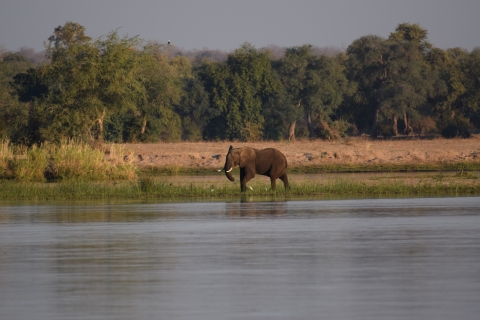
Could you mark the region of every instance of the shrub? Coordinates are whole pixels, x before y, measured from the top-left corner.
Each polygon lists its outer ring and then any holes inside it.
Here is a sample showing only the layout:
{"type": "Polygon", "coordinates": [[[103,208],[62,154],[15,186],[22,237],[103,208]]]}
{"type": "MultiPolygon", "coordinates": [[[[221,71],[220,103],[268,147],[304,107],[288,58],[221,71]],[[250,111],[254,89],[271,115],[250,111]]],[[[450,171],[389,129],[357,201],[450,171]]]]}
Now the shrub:
{"type": "Polygon", "coordinates": [[[441,135],[446,138],[453,138],[457,137],[462,138],[470,138],[471,134],[471,126],[468,122],[467,120],[462,119],[458,118],[458,119],[453,120],[444,127],[441,131],[441,135]]]}
{"type": "Polygon", "coordinates": [[[417,120],[412,121],[411,125],[412,125],[414,132],[418,132],[422,135],[436,133],[438,133],[438,131],[435,120],[432,118],[428,116],[421,118],[417,120]]]}

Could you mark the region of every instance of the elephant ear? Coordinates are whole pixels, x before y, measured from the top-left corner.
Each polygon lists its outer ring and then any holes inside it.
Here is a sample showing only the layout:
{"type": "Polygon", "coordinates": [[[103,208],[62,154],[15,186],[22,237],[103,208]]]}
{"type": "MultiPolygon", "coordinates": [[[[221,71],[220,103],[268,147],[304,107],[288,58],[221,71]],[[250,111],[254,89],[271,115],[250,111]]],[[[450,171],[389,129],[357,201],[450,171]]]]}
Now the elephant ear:
{"type": "Polygon", "coordinates": [[[232,144],[229,148],[228,153],[230,153],[233,148],[233,146],[232,144]]]}
{"type": "Polygon", "coordinates": [[[240,167],[245,167],[249,165],[252,161],[255,162],[255,154],[254,150],[248,147],[243,147],[240,152],[239,155],[239,163],[240,167]]]}

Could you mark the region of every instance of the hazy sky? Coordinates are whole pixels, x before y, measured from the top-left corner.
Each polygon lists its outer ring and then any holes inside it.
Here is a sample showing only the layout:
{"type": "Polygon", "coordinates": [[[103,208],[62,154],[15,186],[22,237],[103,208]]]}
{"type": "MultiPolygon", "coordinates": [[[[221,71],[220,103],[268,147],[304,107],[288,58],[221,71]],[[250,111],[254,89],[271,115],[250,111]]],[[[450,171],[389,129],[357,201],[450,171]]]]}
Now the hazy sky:
{"type": "Polygon", "coordinates": [[[169,40],[178,47],[186,49],[216,49],[232,51],[246,41],[258,48],[272,44],[285,47],[307,44],[345,48],[359,37],[370,34],[386,37],[393,32],[398,24],[403,22],[418,23],[429,32],[429,40],[435,47],[444,48],[460,47],[470,50],[480,45],[480,0],[188,0],[0,0],[0,45],[13,52],[23,46],[31,47],[38,51],[43,50],[43,44],[53,32],[54,28],[70,20],[86,27],[86,35],[96,38],[118,28],[120,35],[139,36],[144,39],[165,42],[169,40]]]}

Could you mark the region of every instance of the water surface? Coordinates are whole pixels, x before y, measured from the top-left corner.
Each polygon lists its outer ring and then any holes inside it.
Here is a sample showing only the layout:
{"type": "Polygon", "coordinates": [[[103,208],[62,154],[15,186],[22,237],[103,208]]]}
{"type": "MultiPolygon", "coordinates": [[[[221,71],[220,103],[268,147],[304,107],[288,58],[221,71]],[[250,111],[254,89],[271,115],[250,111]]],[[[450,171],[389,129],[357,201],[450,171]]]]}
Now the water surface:
{"type": "Polygon", "coordinates": [[[453,198],[383,199],[308,201],[272,199],[260,202],[234,200],[227,202],[151,203],[4,203],[0,208],[0,320],[19,319],[478,319],[480,311],[480,197],[453,198]]]}

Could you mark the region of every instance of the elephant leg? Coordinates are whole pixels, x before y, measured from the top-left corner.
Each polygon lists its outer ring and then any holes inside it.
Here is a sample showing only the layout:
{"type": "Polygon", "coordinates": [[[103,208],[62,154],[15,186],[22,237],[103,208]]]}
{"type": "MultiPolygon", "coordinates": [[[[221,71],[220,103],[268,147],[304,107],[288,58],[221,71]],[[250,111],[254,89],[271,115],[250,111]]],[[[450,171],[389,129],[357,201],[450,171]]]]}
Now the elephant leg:
{"type": "Polygon", "coordinates": [[[271,183],[271,190],[275,190],[276,186],[276,178],[272,177],[270,177],[271,183]]]}
{"type": "Polygon", "coordinates": [[[241,192],[245,192],[246,190],[246,175],[245,168],[240,168],[240,180],[241,192]]]}
{"type": "Polygon", "coordinates": [[[240,171],[240,176],[241,190],[242,192],[246,191],[246,186],[247,182],[254,178],[255,174],[255,172],[250,170],[247,170],[247,168],[241,168],[240,171]]]}
{"type": "Polygon", "coordinates": [[[286,173],[284,173],[281,177],[280,175],[280,180],[282,180],[284,184],[285,190],[287,190],[291,187],[289,187],[288,177],[286,173]]]}

